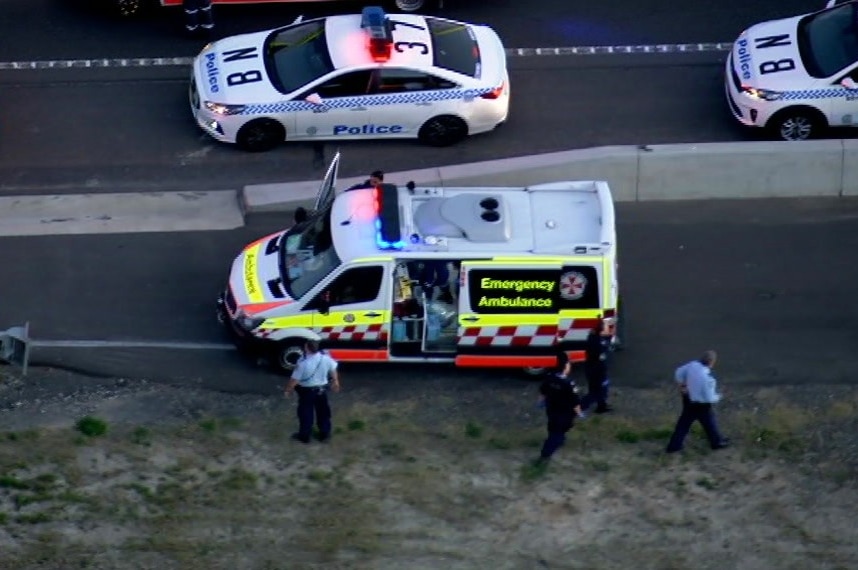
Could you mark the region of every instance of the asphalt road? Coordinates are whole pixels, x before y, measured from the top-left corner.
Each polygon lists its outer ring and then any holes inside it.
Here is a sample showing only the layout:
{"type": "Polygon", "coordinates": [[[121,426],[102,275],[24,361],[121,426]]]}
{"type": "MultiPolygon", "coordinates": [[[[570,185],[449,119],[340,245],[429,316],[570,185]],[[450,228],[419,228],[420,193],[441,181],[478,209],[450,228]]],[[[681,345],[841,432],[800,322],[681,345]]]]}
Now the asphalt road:
{"type": "MultiPolygon", "coordinates": [[[[192,124],[186,100],[186,68],[135,68],[88,71],[0,71],[0,194],[140,190],[201,190],[239,187],[245,184],[307,179],[317,177],[312,146],[291,144],[264,155],[250,155],[211,141],[192,124]]],[[[510,59],[513,99],[509,123],[500,130],[449,149],[429,149],[412,142],[375,142],[343,143],[343,175],[361,175],[368,165],[391,171],[607,144],[643,144],[746,140],[753,136],[737,126],[726,110],[721,77],[723,53],[705,53],[688,55],[630,56],[527,57],[510,59]]],[[[459,0],[449,13],[450,17],[487,22],[499,30],[510,47],[595,44],[625,44],[732,40],[748,23],[808,9],[801,1],[744,3],[734,0],[715,2],[661,2],[657,8],[628,0],[608,0],[597,3],[533,0],[524,11],[519,1],[492,2],[491,10],[475,0],[459,0]]],[[[4,0],[0,34],[4,41],[2,61],[191,55],[200,48],[199,42],[185,40],[176,31],[178,12],[157,10],[137,21],[117,21],[97,11],[89,0],[4,0]]],[[[225,7],[218,15],[221,35],[254,30],[290,21],[299,10],[316,14],[326,8],[303,6],[225,7]]]]}
{"type": "MultiPolygon", "coordinates": [[[[676,364],[712,347],[723,353],[720,372],[728,383],[764,384],[853,382],[858,337],[854,253],[858,245],[858,200],[817,199],[813,200],[677,203],[619,204],[618,216],[621,257],[621,285],[626,306],[628,349],[617,356],[613,381],[618,385],[651,386],[667,381],[676,364]]],[[[4,269],[0,289],[0,327],[31,321],[33,338],[61,340],[77,339],[221,342],[225,339],[214,318],[214,300],[225,279],[230,260],[243,244],[282,225],[276,216],[255,217],[247,228],[226,232],[10,238],[0,239],[0,264],[4,269]]],[[[98,349],[35,352],[34,360],[46,359],[105,373],[181,382],[197,382],[221,390],[267,391],[277,380],[245,363],[232,351],[118,351],[98,349]]],[[[407,380],[401,368],[354,366],[348,373],[355,382],[406,382],[455,373],[464,379],[514,379],[515,373],[454,372],[409,366],[407,380]]]]}

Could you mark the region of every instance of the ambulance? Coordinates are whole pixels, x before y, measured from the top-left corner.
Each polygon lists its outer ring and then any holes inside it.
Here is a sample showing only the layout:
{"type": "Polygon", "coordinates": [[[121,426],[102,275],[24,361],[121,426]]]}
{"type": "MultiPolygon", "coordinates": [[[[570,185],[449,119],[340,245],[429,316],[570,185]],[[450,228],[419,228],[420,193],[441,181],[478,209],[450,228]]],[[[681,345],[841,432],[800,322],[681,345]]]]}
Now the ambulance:
{"type": "Polygon", "coordinates": [[[389,184],[337,193],[335,187],[340,159],[338,152],[329,167],[311,212],[291,228],[262,238],[246,246],[232,264],[225,291],[218,298],[218,317],[239,347],[265,357],[286,374],[294,368],[306,339],[316,340],[340,362],[446,362],[461,367],[508,367],[537,374],[556,364],[558,350],[566,351],[573,361],[582,361],[586,335],[602,318],[608,325],[618,346],[619,294],[614,202],[606,181],[563,181],[524,187],[429,187],[389,184]]]}

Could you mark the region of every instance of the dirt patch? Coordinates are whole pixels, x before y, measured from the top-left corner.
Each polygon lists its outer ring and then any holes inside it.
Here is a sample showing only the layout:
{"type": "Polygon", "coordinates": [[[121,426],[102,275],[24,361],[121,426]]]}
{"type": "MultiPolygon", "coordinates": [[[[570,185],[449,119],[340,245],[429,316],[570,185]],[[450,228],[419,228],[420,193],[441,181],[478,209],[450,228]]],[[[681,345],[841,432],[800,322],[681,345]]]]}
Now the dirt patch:
{"type": "Polygon", "coordinates": [[[335,397],[336,433],[332,443],[303,446],[287,440],[294,427],[293,403],[271,397],[226,395],[149,383],[75,379],[58,372],[43,372],[25,381],[7,374],[0,389],[0,568],[304,569],[323,568],[389,569],[414,568],[641,568],[668,569],[853,568],[858,555],[858,533],[854,521],[858,397],[847,386],[734,389],[720,411],[724,431],[733,436],[734,448],[710,453],[699,431],[693,432],[683,456],[666,456],[663,451],[678,405],[669,386],[662,390],[622,390],[615,394],[616,414],[589,418],[577,426],[547,470],[531,466],[544,433],[533,384],[511,385],[481,399],[442,378],[423,390],[382,394],[356,388],[335,397]],[[107,421],[106,434],[86,437],[74,425],[87,414],[107,421]]]}

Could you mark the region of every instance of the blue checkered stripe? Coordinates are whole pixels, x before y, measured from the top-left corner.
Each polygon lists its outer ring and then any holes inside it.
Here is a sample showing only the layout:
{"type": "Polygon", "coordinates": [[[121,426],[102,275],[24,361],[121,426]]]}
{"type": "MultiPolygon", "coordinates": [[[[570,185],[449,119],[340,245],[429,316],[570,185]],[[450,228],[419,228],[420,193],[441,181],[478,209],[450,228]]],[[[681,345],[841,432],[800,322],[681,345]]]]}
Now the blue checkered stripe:
{"type": "Polygon", "coordinates": [[[851,95],[858,95],[854,90],[837,87],[838,88],[830,88],[792,91],[786,91],[782,93],[781,100],[802,100],[827,99],[851,95]]]}
{"type": "MultiPolygon", "coordinates": [[[[323,107],[330,109],[342,109],[363,106],[378,106],[424,102],[447,101],[459,99],[470,100],[495,90],[491,88],[483,88],[481,89],[449,89],[434,91],[424,91],[339,98],[323,99],[323,107]]],[[[241,115],[272,114],[303,111],[311,111],[319,107],[316,105],[302,100],[300,101],[288,101],[266,104],[254,104],[248,105],[242,110],[241,115]]]]}

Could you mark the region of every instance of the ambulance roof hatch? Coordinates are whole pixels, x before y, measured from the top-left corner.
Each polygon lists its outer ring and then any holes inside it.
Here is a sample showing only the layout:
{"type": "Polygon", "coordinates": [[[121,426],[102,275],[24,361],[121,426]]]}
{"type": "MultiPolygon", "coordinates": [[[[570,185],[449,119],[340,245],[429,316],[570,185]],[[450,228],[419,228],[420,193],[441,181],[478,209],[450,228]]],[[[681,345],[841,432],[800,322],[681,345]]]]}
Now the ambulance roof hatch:
{"type": "Polygon", "coordinates": [[[464,193],[445,198],[431,198],[421,202],[414,213],[414,222],[420,234],[426,236],[466,239],[472,242],[491,243],[508,242],[511,238],[511,224],[507,205],[502,196],[482,193],[464,193]]]}

